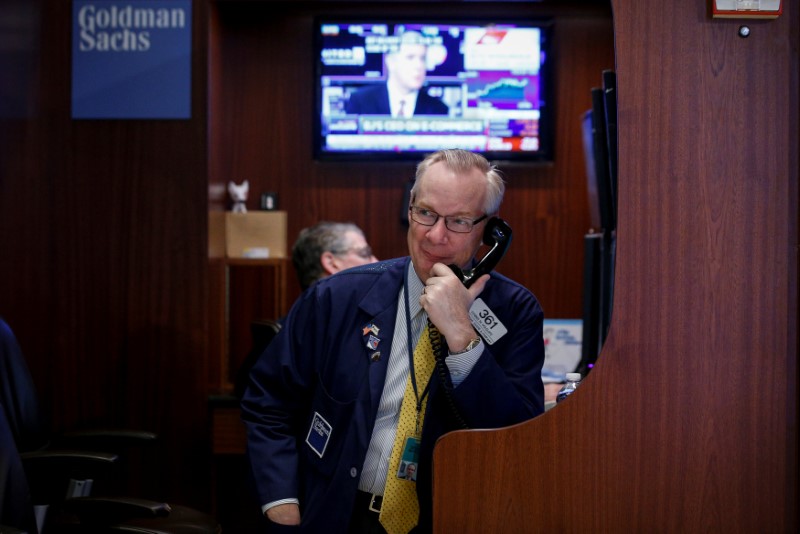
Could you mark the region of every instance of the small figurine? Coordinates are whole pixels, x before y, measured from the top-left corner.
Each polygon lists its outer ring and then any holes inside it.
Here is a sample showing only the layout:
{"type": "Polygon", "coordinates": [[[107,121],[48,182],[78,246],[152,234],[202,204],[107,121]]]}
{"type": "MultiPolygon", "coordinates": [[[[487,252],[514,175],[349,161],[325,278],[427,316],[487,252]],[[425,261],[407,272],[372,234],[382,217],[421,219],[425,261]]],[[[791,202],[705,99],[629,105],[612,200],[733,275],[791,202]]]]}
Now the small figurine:
{"type": "Polygon", "coordinates": [[[245,203],[246,202],[249,190],[249,184],[248,180],[246,180],[238,185],[231,181],[228,185],[228,191],[232,201],[233,201],[232,212],[239,213],[246,213],[247,209],[245,203]]]}

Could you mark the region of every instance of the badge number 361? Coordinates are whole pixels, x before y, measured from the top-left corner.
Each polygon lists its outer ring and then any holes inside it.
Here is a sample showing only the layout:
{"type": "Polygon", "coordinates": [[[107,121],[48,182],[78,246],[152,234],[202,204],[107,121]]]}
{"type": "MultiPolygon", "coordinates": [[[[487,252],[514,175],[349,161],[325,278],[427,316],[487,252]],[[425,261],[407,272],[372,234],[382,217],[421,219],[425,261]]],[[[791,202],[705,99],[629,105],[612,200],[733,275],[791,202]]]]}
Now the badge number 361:
{"type": "Polygon", "coordinates": [[[507,333],[507,329],[480,297],[479,298],[474,301],[470,310],[470,317],[473,326],[476,330],[490,346],[507,333]]]}

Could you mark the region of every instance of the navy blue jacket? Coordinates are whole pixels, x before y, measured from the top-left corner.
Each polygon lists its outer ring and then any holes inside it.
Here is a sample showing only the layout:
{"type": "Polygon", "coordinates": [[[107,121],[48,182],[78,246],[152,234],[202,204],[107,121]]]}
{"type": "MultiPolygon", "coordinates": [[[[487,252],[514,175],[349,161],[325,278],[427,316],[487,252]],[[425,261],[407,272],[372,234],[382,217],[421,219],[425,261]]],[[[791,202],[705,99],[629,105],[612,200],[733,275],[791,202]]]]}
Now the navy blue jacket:
{"type": "MultiPolygon", "coordinates": [[[[394,332],[398,297],[410,258],[400,258],[351,269],[321,280],[304,293],[291,310],[282,329],[255,365],[241,407],[248,434],[248,450],[259,499],[262,504],[296,496],[300,501],[302,520],[301,532],[344,532],[348,524],[382,392],[394,332]],[[321,457],[306,441],[316,413],[330,425],[330,434],[321,457]],[[369,323],[378,326],[380,359],[373,358],[375,350],[367,348],[363,327],[369,323]]],[[[472,371],[458,387],[451,390],[459,411],[471,428],[496,428],[519,423],[543,413],[544,396],[541,371],[544,360],[543,312],[535,297],[526,288],[495,272],[480,296],[508,330],[507,334],[485,349],[472,371]]],[[[417,486],[420,503],[420,530],[429,531],[432,518],[430,484],[433,447],[439,437],[457,427],[440,382],[434,372],[422,431],[417,486]]]]}

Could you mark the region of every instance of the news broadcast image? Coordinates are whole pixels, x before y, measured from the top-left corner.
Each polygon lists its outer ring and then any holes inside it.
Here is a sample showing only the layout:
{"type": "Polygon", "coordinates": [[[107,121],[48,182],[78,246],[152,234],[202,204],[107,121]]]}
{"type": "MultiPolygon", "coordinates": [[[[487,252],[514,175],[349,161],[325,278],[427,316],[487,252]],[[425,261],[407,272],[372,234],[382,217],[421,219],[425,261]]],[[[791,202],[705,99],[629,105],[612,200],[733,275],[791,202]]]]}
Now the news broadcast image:
{"type": "Polygon", "coordinates": [[[543,95],[540,69],[545,59],[542,47],[542,29],[536,26],[426,23],[353,23],[321,22],[319,26],[318,68],[319,128],[322,152],[428,152],[444,148],[460,148],[482,152],[537,153],[541,149],[540,128],[543,95]],[[372,93],[387,85],[387,56],[399,50],[404,35],[416,35],[415,42],[424,44],[425,73],[413,116],[393,116],[388,108],[369,112],[352,112],[356,92],[371,88],[372,93]],[[440,101],[435,112],[419,112],[422,102],[440,101]]]}

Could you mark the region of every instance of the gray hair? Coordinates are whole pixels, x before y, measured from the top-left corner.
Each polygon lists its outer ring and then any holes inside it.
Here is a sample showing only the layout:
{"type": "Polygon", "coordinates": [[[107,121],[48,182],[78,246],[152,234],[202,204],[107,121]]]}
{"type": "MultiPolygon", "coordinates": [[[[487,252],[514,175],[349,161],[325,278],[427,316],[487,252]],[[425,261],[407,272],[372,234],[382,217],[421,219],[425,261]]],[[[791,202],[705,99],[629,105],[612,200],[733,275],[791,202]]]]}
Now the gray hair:
{"type": "Polygon", "coordinates": [[[414,185],[411,190],[410,199],[414,199],[422,177],[433,164],[443,162],[448,169],[460,174],[467,173],[475,169],[481,172],[486,178],[486,185],[487,191],[484,208],[485,213],[489,215],[497,215],[502,202],[505,190],[505,183],[499,170],[481,155],[461,149],[446,149],[428,155],[417,167],[414,185]]]}
{"type": "Polygon", "coordinates": [[[325,273],[320,262],[321,255],[325,252],[330,252],[337,254],[345,252],[349,246],[344,234],[348,232],[354,232],[364,236],[363,232],[356,224],[348,223],[323,221],[302,230],[292,248],[292,261],[297,274],[300,285],[304,290],[320,278],[324,277],[325,273]]]}

